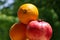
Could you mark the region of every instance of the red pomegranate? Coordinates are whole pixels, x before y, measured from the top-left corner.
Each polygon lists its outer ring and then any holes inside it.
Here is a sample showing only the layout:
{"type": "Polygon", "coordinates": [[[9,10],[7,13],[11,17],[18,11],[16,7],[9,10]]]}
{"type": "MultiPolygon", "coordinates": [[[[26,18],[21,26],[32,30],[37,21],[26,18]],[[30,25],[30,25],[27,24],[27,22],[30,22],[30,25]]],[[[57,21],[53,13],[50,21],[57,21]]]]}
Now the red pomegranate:
{"type": "Polygon", "coordinates": [[[38,20],[34,21],[32,21],[28,24],[27,29],[27,30],[26,34],[28,39],[31,40],[50,40],[52,36],[52,29],[51,25],[47,22],[40,20],[36,21],[38,20]]]}

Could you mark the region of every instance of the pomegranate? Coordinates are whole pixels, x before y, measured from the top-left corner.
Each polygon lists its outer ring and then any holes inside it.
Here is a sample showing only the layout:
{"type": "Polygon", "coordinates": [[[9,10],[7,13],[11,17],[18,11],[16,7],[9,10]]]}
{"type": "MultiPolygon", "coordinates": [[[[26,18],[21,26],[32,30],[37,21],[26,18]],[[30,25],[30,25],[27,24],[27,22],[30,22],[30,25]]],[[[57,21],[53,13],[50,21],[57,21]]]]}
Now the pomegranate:
{"type": "Polygon", "coordinates": [[[52,36],[52,29],[51,25],[47,22],[40,20],[37,21],[37,20],[33,21],[32,21],[28,24],[26,34],[28,39],[31,40],[50,40],[52,36]]]}

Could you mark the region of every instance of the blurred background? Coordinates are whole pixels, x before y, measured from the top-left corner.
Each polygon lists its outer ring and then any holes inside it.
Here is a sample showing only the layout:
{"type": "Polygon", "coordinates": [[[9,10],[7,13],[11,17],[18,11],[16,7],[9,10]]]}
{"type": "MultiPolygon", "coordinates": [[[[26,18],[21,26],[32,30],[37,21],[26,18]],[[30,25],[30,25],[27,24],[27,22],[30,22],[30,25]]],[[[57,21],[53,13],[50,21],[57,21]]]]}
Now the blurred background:
{"type": "Polygon", "coordinates": [[[31,3],[37,6],[39,11],[39,15],[40,13],[39,17],[40,19],[44,19],[46,21],[50,23],[53,29],[53,35],[51,39],[52,40],[60,40],[60,0],[0,0],[0,40],[10,40],[9,35],[9,30],[11,26],[15,23],[19,21],[17,17],[17,13],[19,6],[25,3],[31,3]]]}

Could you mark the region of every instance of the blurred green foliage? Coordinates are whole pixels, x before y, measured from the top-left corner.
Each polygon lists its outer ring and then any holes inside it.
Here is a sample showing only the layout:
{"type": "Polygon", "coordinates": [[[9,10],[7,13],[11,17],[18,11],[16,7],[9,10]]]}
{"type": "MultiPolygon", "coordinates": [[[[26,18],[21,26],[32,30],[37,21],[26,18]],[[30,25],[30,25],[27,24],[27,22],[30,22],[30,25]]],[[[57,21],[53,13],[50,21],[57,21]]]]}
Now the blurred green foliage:
{"type": "MultiPolygon", "coordinates": [[[[51,24],[53,30],[53,34],[51,40],[60,40],[60,0],[14,0],[14,3],[11,4],[11,5],[8,6],[8,7],[3,7],[2,9],[0,9],[0,40],[10,40],[10,38],[9,38],[9,30],[13,23],[14,24],[14,23],[19,21],[17,16],[17,12],[20,5],[24,4],[24,3],[32,3],[32,4],[36,5],[39,11],[39,17],[40,19],[43,19],[51,24]]],[[[4,2],[0,1],[0,6],[3,5],[8,0],[5,0],[4,2]]],[[[1,7],[0,8],[1,8],[1,7]]]]}

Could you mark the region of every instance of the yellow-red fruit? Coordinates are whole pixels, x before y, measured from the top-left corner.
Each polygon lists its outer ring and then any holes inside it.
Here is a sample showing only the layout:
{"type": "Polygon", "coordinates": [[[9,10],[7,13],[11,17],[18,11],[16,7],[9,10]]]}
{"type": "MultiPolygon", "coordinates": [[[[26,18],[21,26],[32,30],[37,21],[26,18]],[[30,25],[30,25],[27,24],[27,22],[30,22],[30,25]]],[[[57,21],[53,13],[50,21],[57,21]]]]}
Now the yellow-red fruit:
{"type": "Polygon", "coordinates": [[[21,23],[14,23],[16,24],[12,24],[14,25],[10,28],[9,35],[11,39],[12,40],[25,40],[26,36],[25,34],[26,32],[26,25],[21,23]]]}
{"type": "Polygon", "coordinates": [[[30,23],[29,22],[29,21],[38,19],[38,14],[39,16],[38,11],[38,10],[36,6],[32,4],[26,3],[28,4],[25,4],[21,5],[17,13],[18,15],[19,20],[23,23],[26,24],[30,23]]]}

